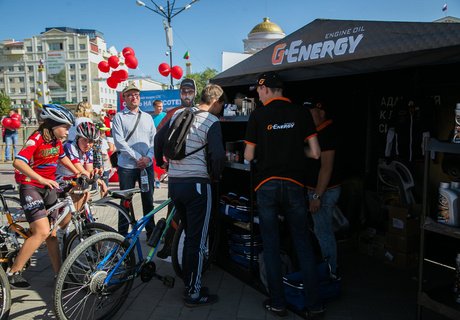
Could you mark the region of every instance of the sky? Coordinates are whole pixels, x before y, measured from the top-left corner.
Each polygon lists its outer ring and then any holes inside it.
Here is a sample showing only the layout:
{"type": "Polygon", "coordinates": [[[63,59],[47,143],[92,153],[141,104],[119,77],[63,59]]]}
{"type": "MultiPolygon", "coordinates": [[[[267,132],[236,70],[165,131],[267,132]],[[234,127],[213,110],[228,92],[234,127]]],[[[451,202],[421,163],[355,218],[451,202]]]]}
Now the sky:
{"type": "MultiPolygon", "coordinates": [[[[405,21],[431,22],[447,15],[460,18],[460,0],[373,0],[324,0],[318,1],[304,0],[200,0],[193,4],[191,8],[180,13],[172,19],[173,37],[173,66],[178,65],[185,69],[184,53],[188,50],[193,72],[200,72],[209,67],[221,72],[221,57],[223,51],[243,52],[243,41],[254,26],[261,22],[265,16],[280,26],[287,35],[297,30],[318,18],[352,20],[405,21]],[[449,9],[443,13],[442,8],[445,3],[449,9]]],[[[47,27],[68,27],[90,29],[95,29],[103,33],[108,46],[114,46],[119,51],[128,46],[134,49],[139,65],[136,70],[130,70],[130,74],[148,76],[161,82],[168,83],[168,79],[159,74],[158,67],[162,62],[169,63],[163,21],[161,16],[145,8],[137,6],[134,0],[0,0],[0,40],[9,39],[21,40],[40,34],[47,27]]],[[[175,0],[175,8],[182,8],[192,0],[175,0]]],[[[156,0],[155,3],[166,8],[167,0],[156,0]]],[[[152,0],[144,0],[146,5],[154,7],[152,0]]]]}

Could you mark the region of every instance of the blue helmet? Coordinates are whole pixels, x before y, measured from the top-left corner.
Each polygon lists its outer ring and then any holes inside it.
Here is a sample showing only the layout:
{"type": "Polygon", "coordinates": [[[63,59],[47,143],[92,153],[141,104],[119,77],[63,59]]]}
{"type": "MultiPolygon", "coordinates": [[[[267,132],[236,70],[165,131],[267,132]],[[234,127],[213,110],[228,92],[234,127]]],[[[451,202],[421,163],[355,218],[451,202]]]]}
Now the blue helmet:
{"type": "Polygon", "coordinates": [[[69,110],[62,106],[57,104],[45,104],[47,105],[43,105],[42,110],[40,117],[43,119],[49,119],[56,122],[73,126],[75,122],[75,119],[73,115],[69,110]]]}

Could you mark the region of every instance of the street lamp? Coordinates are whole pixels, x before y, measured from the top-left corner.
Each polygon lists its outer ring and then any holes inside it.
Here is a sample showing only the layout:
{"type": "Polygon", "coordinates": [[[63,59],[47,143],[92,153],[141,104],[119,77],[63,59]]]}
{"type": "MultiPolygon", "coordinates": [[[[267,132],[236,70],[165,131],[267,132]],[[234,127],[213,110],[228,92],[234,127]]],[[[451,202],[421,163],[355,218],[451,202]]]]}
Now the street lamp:
{"type": "MultiPolygon", "coordinates": [[[[195,3],[200,0],[193,0],[188,4],[182,7],[178,8],[175,7],[175,0],[171,1],[168,0],[166,9],[162,6],[160,6],[152,0],[150,1],[154,4],[154,8],[147,6],[143,1],[137,0],[136,3],[139,6],[144,7],[166,19],[163,22],[164,27],[166,36],[166,42],[169,49],[170,67],[173,67],[172,62],[173,32],[171,24],[172,19],[180,13],[188,9],[195,3]]],[[[170,86],[172,90],[174,88],[173,81],[172,73],[170,73],[170,86]]]]}

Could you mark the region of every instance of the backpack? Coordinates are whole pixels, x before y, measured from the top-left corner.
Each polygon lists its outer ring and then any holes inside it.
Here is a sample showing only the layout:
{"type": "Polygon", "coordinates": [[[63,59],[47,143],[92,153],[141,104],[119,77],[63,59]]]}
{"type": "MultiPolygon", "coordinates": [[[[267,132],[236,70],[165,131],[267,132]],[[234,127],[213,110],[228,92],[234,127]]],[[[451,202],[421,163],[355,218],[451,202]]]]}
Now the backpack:
{"type": "Polygon", "coordinates": [[[186,155],[186,141],[187,135],[194,120],[196,114],[202,112],[206,112],[201,110],[197,111],[193,111],[189,108],[185,108],[183,112],[179,113],[173,121],[168,129],[163,149],[163,153],[165,157],[171,160],[180,160],[201,150],[207,146],[206,144],[191,152],[186,155]]]}

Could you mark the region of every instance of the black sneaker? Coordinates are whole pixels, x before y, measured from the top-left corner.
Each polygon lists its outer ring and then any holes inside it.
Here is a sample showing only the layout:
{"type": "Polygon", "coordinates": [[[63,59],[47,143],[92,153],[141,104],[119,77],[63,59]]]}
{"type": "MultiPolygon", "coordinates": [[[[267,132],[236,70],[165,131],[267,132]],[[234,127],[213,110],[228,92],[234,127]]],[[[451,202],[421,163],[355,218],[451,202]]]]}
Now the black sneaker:
{"type": "Polygon", "coordinates": [[[306,313],[305,314],[306,319],[315,319],[315,318],[323,316],[326,310],[324,305],[321,305],[321,306],[314,308],[307,309],[306,313]]]}
{"type": "Polygon", "coordinates": [[[209,294],[207,295],[202,295],[194,300],[192,297],[188,296],[184,299],[184,303],[186,307],[190,307],[190,308],[203,306],[213,304],[217,302],[218,300],[218,295],[209,294]]]}
{"type": "MultiPolygon", "coordinates": [[[[200,292],[200,296],[205,296],[209,295],[209,288],[207,287],[201,287],[200,292]]],[[[183,294],[183,299],[186,299],[189,295],[188,290],[189,289],[185,288],[183,294]]]]}
{"type": "Polygon", "coordinates": [[[157,257],[161,259],[165,259],[171,256],[171,246],[166,244],[165,244],[162,249],[157,252],[157,257]]]}
{"type": "Polygon", "coordinates": [[[17,272],[16,273],[10,274],[8,274],[8,278],[10,285],[11,288],[14,289],[26,289],[30,288],[30,285],[27,280],[23,277],[21,273],[17,272]]]}
{"type": "Polygon", "coordinates": [[[280,317],[284,317],[288,315],[286,308],[281,308],[273,307],[271,304],[271,299],[268,299],[263,302],[263,305],[266,310],[267,310],[280,317]]]}

